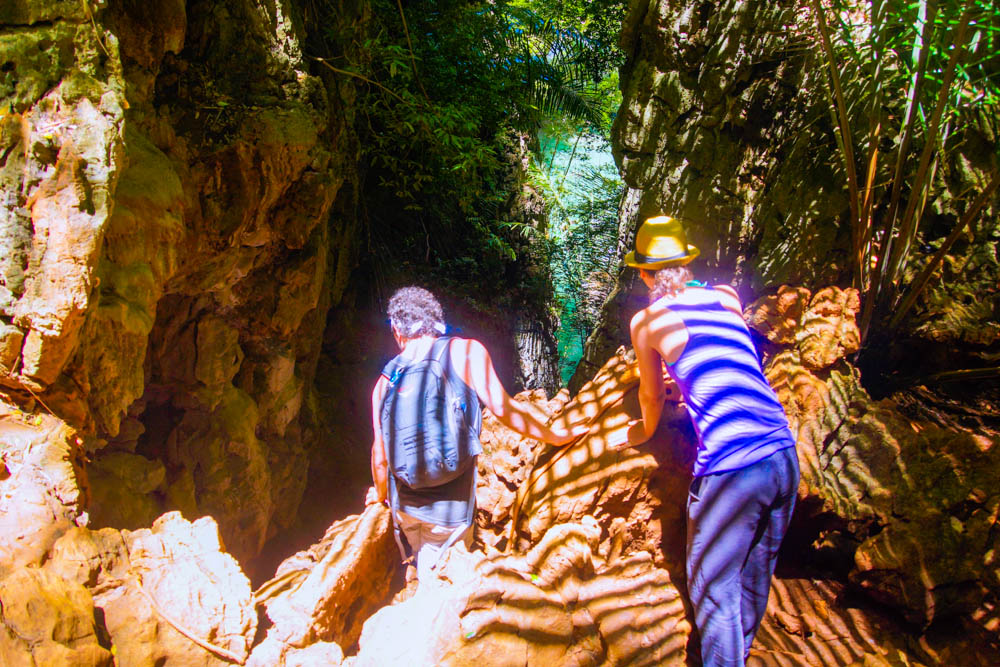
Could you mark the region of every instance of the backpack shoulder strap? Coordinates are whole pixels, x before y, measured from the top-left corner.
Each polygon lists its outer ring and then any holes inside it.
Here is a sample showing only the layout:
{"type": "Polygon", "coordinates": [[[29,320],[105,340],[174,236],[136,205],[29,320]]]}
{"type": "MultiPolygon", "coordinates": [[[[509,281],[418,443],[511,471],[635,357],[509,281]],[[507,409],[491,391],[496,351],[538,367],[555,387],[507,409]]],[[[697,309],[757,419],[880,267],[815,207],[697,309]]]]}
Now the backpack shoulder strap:
{"type": "Polygon", "coordinates": [[[400,353],[392,359],[382,368],[381,375],[383,376],[392,384],[394,384],[398,378],[399,373],[406,368],[405,360],[400,353]]]}
{"type": "Polygon", "coordinates": [[[431,354],[429,355],[444,366],[449,366],[445,362],[445,357],[449,352],[450,348],[450,344],[454,337],[449,337],[441,336],[434,341],[433,346],[438,349],[436,351],[432,350],[431,354]]]}

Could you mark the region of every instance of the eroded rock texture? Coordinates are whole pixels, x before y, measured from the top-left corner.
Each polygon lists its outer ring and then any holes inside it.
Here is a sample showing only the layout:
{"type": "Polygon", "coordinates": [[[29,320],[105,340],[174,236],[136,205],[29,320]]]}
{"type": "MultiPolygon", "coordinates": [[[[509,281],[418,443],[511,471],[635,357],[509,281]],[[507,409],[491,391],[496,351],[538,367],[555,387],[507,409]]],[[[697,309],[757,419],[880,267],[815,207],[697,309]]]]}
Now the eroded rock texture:
{"type": "Polygon", "coordinates": [[[268,618],[272,624],[263,643],[255,649],[250,665],[293,664],[297,659],[308,665],[302,651],[318,651],[315,645],[350,648],[357,642],[364,621],[388,599],[400,554],[391,533],[391,522],[388,509],[382,505],[371,505],[361,515],[348,517],[333,524],[320,541],[308,550],[291,556],[280,565],[273,578],[255,592],[256,602],[265,606],[268,618]]]}
{"type": "MultiPolygon", "coordinates": [[[[218,520],[227,549],[244,561],[256,555],[267,538],[292,521],[304,491],[308,461],[298,416],[314,375],[328,309],[340,299],[356,254],[355,222],[350,204],[330,215],[342,191],[352,202],[358,153],[341,96],[351,97],[350,83],[321,80],[303,54],[304,30],[290,1],[107,3],[31,0],[5,7],[0,17],[0,174],[0,381],[26,411],[51,411],[79,432],[90,460],[90,523],[133,529],[148,525],[167,509],[179,509],[192,518],[209,513],[218,520]]],[[[347,27],[362,18],[361,5],[344,5],[338,15],[347,27]]]]}
{"type": "Polygon", "coordinates": [[[376,613],[364,626],[358,655],[349,662],[354,666],[396,664],[432,665],[545,664],[574,665],[684,663],[689,628],[679,594],[666,571],[655,567],[649,554],[637,553],[609,564],[596,556],[601,529],[591,520],[583,524],[562,524],[553,528],[526,554],[513,556],[472,554],[459,549],[449,555],[440,575],[441,583],[422,584],[412,598],[376,613]]]}
{"type": "Polygon", "coordinates": [[[858,305],[856,291],[827,288],[812,296],[807,289],[781,289],[776,296],[763,299],[748,309],[750,322],[777,345],[766,366],[767,376],[777,391],[797,432],[801,474],[799,518],[818,525],[817,544],[850,564],[850,580],[878,600],[900,610],[911,621],[925,626],[938,618],[970,613],[995,600],[999,592],[995,556],[1000,545],[996,527],[1000,498],[995,482],[1000,471],[1000,448],[995,438],[960,430],[950,430],[906,417],[890,400],[874,401],[860,385],[859,374],[841,358],[858,347],[854,318],[858,305]]]}
{"type": "Polygon", "coordinates": [[[209,517],[190,523],[175,512],[160,517],[151,528],[132,532],[107,528],[96,532],[79,526],[67,530],[52,547],[42,567],[15,568],[0,577],[0,608],[1,612],[0,653],[5,665],[111,665],[112,647],[118,665],[142,665],[213,666],[246,662],[258,625],[248,581],[233,558],[222,551],[217,525],[209,517]]]}

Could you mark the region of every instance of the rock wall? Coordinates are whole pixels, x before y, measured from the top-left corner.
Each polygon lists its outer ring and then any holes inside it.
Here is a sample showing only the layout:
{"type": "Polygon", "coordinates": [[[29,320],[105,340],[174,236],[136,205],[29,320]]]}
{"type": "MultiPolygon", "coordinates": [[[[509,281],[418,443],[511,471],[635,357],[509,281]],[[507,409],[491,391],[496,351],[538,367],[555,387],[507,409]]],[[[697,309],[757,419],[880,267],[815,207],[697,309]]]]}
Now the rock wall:
{"type": "MultiPolygon", "coordinates": [[[[638,193],[638,205],[622,213],[620,238],[627,239],[641,219],[660,211],[686,219],[689,240],[702,251],[693,266],[703,280],[735,284],[746,303],[784,283],[814,287],[851,284],[851,269],[847,260],[851,238],[847,183],[832,115],[827,70],[808,3],[794,1],[716,0],[711,2],[642,0],[630,5],[620,37],[627,60],[621,72],[623,102],[613,129],[612,145],[626,185],[638,193]]],[[[913,348],[933,349],[932,341],[951,346],[965,339],[969,366],[988,366],[996,352],[995,319],[999,266],[996,260],[996,212],[1000,199],[995,196],[991,208],[975,223],[975,233],[954,248],[958,265],[943,270],[944,284],[933,283],[915,313],[913,348]]],[[[996,133],[977,122],[952,131],[936,171],[922,225],[921,250],[912,254],[911,266],[919,266],[961,218],[970,192],[980,192],[996,170],[996,133]]],[[[585,350],[586,370],[573,386],[580,386],[612,349],[627,342],[628,306],[623,303],[632,271],[625,272],[585,350]]],[[[881,125],[881,151],[874,180],[878,185],[890,182],[892,165],[903,102],[886,98],[881,125]]],[[[894,371],[921,357],[920,351],[893,352],[894,371]]],[[[867,113],[851,116],[855,138],[869,134],[867,113]]],[[[890,356],[879,349],[866,364],[881,373],[890,356]]],[[[875,190],[877,218],[888,203],[886,187],[875,190]]],[[[863,177],[869,156],[858,154],[858,171],[863,177]]],[[[936,371],[949,369],[939,353],[936,371]]]]}
{"type": "MultiPolygon", "coordinates": [[[[132,528],[147,526],[167,509],[179,509],[191,518],[211,513],[219,522],[227,549],[244,561],[256,555],[267,538],[291,522],[303,494],[308,463],[298,415],[314,378],[328,308],[340,302],[357,255],[356,201],[358,146],[350,128],[351,81],[323,80],[303,54],[305,30],[293,1],[106,3],[29,0],[0,10],[0,255],[0,380],[10,404],[55,415],[79,434],[78,446],[88,458],[90,524],[132,528]]],[[[344,3],[337,14],[345,32],[363,24],[364,5],[344,3]]]]}
{"type": "Polygon", "coordinates": [[[828,288],[813,294],[803,288],[783,288],[774,296],[763,299],[748,310],[750,321],[774,345],[765,371],[783,403],[797,433],[802,478],[798,518],[826,564],[845,563],[850,581],[877,600],[900,610],[911,622],[925,627],[942,618],[975,617],[995,628],[994,610],[1000,589],[995,560],[1000,540],[995,528],[1000,502],[993,480],[1000,474],[1000,436],[963,429],[950,429],[907,415],[891,400],[874,401],[860,384],[859,373],[842,358],[857,350],[859,336],[854,320],[859,304],[856,291],[828,288]]]}

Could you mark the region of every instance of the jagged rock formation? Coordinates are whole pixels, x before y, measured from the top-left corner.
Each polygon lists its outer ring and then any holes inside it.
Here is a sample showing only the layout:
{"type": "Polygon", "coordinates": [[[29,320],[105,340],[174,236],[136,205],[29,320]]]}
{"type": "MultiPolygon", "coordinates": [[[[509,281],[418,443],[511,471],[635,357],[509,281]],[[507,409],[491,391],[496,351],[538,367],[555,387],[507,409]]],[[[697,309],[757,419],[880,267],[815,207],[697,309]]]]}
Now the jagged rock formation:
{"type": "Polygon", "coordinates": [[[262,666],[281,664],[317,664],[303,652],[339,652],[340,658],[325,664],[336,664],[344,657],[341,647],[350,648],[357,642],[363,622],[387,600],[399,557],[397,547],[392,536],[389,512],[383,505],[368,506],[362,515],[349,517],[333,524],[319,542],[306,551],[293,555],[282,563],[272,579],[255,592],[256,604],[265,606],[268,619],[272,624],[265,639],[254,651],[249,664],[262,666]]]}
{"type": "Polygon", "coordinates": [[[2,568],[0,580],[0,654],[5,665],[112,665],[142,665],[146,664],[212,666],[246,662],[258,626],[249,583],[233,557],[223,552],[215,522],[207,516],[191,524],[175,512],[162,515],[151,528],[132,532],[107,528],[96,532],[79,526],[67,530],[52,546],[42,567],[2,568]]]}
{"type": "MultiPolygon", "coordinates": [[[[229,549],[244,560],[256,555],[267,538],[292,521],[303,493],[308,459],[300,427],[300,410],[313,379],[328,308],[342,297],[356,253],[356,223],[349,207],[329,215],[338,197],[354,198],[357,151],[345,109],[335,96],[349,96],[351,83],[326,83],[312,72],[302,52],[303,29],[290,2],[188,2],[95,4],[33,0],[4,8],[0,20],[0,108],[0,237],[4,258],[0,271],[0,382],[26,411],[53,412],[79,433],[78,448],[88,456],[90,524],[132,528],[147,526],[168,508],[217,518],[229,549]]],[[[359,19],[359,8],[345,6],[340,16],[346,26],[359,19]]]]}
{"type": "Polygon", "coordinates": [[[979,608],[985,603],[992,608],[1000,591],[994,559],[1000,543],[996,528],[1000,497],[994,482],[1000,474],[1000,449],[997,438],[966,431],[947,430],[933,423],[908,418],[889,400],[873,401],[861,386],[858,372],[841,359],[859,346],[854,317],[859,305],[856,291],[827,288],[812,295],[807,289],[784,289],[750,307],[750,321],[776,345],[765,369],[797,429],[802,477],[800,516],[807,515],[821,527],[816,538],[841,561],[851,563],[850,580],[882,602],[899,609],[910,621],[925,626],[940,617],[977,613],[987,619],[994,614],[979,608]]]}
{"type": "Polygon", "coordinates": [[[376,613],[364,626],[358,655],[346,663],[356,666],[392,664],[449,665],[514,664],[538,665],[663,664],[684,662],[689,627],[680,597],[665,571],[654,567],[649,553],[639,553],[608,563],[595,556],[602,531],[592,520],[583,524],[561,524],[548,531],[533,549],[522,555],[452,553],[439,576],[449,583],[421,585],[412,598],[376,613]]]}
{"type": "MultiPolygon", "coordinates": [[[[220,664],[227,660],[255,665],[386,664],[405,658],[408,664],[680,664],[694,654],[683,594],[684,503],[694,441],[681,405],[671,410],[652,441],[638,448],[620,448],[627,421],[637,416],[635,364],[623,350],[570,402],[565,392],[548,401],[541,390],[520,396],[553,413],[592,423],[590,434],[566,448],[550,448],[519,437],[488,416],[484,423],[475,550],[450,551],[435,579],[397,594],[393,604],[383,605],[403,585],[386,508],[376,505],[332,525],[320,543],[288,559],[254,595],[233,559],[223,552],[212,520],[189,523],[173,512],[156,521],[151,531],[91,530],[69,524],[48,548],[19,556],[34,557],[35,568],[0,568],[0,604],[7,633],[0,633],[0,654],[22,662],[29,655],[68,655],[81,664],[107,665],[112,644],[122,664],[220,664]],[[15,597],[68,600],[28,629],[15,597]],[[259,632],[255,606],[266,612],[259,632]]],[[[996,492],[983,481],[996,478],[995,442],[903,418],[888,401],[873,402],[852,380],[857,375],[843,359],[857,344],[854,316],[858,301],[852,291],[786,288],[748,309],[748,318],[771,342],[766,368],[799,434],[798,450],[803,473],[797,522],[787,541],[794,566],[821,564],[830,555],[853,565],[841,580],[794,576],[776,580],[753,657],[764,664],[993,664],[1000,652],[994,637],[998,620],[993,557],[996,492]],[[917,631],[899,621],[902,616],[927,627],[917,631]],[[882,611],[870,609],[872,599],[889,605],[882,611]]],[[[44,428],[8,414],[4,427],[27,438],[44,428]]],[[[72,463],[58,449],[46,460],[69,476],[72,463]]],[[[6,455],[8,471],[19,475],[18,460],[6,455]]]]}

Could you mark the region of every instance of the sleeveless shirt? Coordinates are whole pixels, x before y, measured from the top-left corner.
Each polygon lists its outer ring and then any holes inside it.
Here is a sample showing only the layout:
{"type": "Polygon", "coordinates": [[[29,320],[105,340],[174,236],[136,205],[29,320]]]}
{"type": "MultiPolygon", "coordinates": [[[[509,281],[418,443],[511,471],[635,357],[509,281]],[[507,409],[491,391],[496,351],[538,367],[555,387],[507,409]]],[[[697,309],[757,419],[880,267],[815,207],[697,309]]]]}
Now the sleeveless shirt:
{"type": "Polygon", "coordinates": [[[664,297],[663,305],[683,321],[688,333],[688,340],[679,358],[667,367],[668,372],[678,385],[693,421],[699,444],[694,469],[694,477],[743,468],[758,462],[782,449],[796,446],[782,405],[765,378],[747,326],[742,317],[722,305],[718,293],[710,288],[689,288],[674,298],[664,297]]]}

